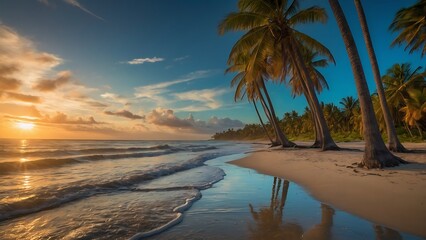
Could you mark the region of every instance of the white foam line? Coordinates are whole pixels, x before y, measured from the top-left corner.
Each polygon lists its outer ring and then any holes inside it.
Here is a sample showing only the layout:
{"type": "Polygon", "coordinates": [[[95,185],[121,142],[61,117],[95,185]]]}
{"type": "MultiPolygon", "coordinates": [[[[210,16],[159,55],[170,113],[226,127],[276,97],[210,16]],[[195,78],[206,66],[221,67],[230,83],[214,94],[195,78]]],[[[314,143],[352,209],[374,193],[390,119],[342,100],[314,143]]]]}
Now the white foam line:
{"type": "Polygon", "coordinates": [[[174,208],[173,211],[177,213],[177,214],[176,218],[175,218],[164,225],[156,228],[147,232],[138,233],[131,237],[129,240],[135,240],[149,237],[155,235],[164,231],[174,226],[179,223],[183,220],[183,212],[185,211],[191,207],[193,203],[201,198],[201,192],[199,191],[198,190],[196,196],[192,197],[193,198],[186,199],[185,203],[181,205],[174,208]]]}

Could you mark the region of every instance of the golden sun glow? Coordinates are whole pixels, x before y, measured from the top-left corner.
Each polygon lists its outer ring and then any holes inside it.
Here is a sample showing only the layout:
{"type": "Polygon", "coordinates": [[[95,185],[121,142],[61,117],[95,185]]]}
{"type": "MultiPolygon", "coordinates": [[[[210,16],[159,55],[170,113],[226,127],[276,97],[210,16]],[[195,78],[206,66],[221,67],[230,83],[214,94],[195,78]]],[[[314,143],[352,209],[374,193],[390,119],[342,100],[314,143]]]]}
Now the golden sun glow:
{"type": "Polygon", "coordinates": [[[34,123],[24,122],[17,122],[16,125],[16,127],[22,130],[32,130],[34,127],[35,126],[34,123]]]}

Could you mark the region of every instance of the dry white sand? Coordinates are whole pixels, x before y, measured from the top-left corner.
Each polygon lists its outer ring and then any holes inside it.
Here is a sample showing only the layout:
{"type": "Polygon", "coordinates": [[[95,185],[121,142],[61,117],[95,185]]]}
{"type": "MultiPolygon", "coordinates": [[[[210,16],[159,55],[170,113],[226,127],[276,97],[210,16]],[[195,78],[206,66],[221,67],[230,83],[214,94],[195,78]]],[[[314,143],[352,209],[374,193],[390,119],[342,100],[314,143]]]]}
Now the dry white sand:
{"type": "MultiPolygon", "coordinates": [[[[417,150],[413,153],[395,154],[412,163],[392,168],[368,170],[356,167],[355,163],[359,163],[362,157],[363,142],[338,143],[341,148],[348,148],[356,150],[329,151],[323,152],[316,149],[272,149],[267,147],[257,151],[245,158],[230,162],[236,165],[254,169],[262,173],[288,179],[305,187],[314,197],[323,202],[364,218],[381,225],[426,237],[426,143],[405,143],[404,146],[411,150],[417,150]]],[[[301,145],[309,146],[309,143],[301,143],[301,145]]]]}

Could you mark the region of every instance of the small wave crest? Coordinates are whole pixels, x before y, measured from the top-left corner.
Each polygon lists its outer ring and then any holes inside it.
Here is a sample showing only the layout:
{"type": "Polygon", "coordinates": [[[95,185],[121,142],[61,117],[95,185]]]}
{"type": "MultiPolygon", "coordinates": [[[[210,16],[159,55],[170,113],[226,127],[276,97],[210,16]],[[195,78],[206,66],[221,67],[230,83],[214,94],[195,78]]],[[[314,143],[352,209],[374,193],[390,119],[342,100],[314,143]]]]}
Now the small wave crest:
{"type": "MultiPolygon", "coordinates": [[[[171,175],[175,173],[201,166],[203,165],[205,161],[226,155],[222,153],[205,153],[186,161],[171,163],[173,164],[163,164],[153,170],[148,172],[143,170],[138,171],[134,171],[132,175],[126,176],[120,178],[98,183],[91,183],[77,182],[72,185],[63,187],[58,189],[53,189],[49,188],[41,189],[31,196],[15,202],[0,204],[0,221],[35,212],[59,206],[65,203],[88,197],[97,194],[120,190],[141,191],[148,191],[148,189],[137,189],[133,186],[142,182],[159,178],[165,176],[171,175]]],[[[200,189],[210,187],[213,183],[222,180],[224,173],[221,178],[208,183],[197,186],[185,186],[188,188],[190,187],[195,188],[199,187],[200,189]]]]}
{"type": "Polygon", "coordinates": [[[83,149],[65,150],[61,149],[53,150],[42,150],[24,151],[10,150],[8,151],[4,150],[0,150],[0,154],[4,157],[22,157],[20,158],[29,157],[50,157],[54,156],[75,155],[82,155],[102,153],[137,152],[153,150],[163,150],[172,148],[167,144],[162,145],[158,145],[149,147],[139,147],[117,148],[91,148],[83,149]]]}
{"type": "Polygon", "coordinates": [[[6,174],[14,172],[23,171],[43,169],[48,168],[61,167],[65,165],[82,163],[94,161],[107,160],[114,160],[128,158],[133,158],[154,157],[181,152],[189,151],[194,152],[199,152],[217,149],[215,147],[205,146],[207,147],[185,148],[180,148],[172,147],[168,145],[160,145],[155,147],[145,148],[126,148],[127,150],[131,149],[133,151],[139,151],[143,150],[143,152],[124,153],[114,154],[100,154],[77,156],[73,157],[53,158],[47,158],[30,161],[22,161],[4,162],[0,162],[0,174],[6,174]],[[150,152],[147,150],[153,150],[150,152]]]}

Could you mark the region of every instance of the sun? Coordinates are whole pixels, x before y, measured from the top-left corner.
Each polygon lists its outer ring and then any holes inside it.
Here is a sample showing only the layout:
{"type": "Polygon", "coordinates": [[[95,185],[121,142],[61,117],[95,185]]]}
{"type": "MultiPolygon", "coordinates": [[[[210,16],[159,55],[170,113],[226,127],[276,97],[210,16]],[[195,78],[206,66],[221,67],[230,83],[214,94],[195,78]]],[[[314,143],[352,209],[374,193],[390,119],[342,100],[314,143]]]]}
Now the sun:
{"type": "Polygon", "coordinates": [[[17,122],[16,124],[17,128],[21,129],[22,130],[32,130],[34,127],[35,126],[34,123],[24,122],[17,122]]]}

